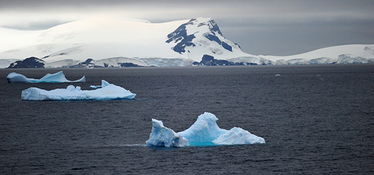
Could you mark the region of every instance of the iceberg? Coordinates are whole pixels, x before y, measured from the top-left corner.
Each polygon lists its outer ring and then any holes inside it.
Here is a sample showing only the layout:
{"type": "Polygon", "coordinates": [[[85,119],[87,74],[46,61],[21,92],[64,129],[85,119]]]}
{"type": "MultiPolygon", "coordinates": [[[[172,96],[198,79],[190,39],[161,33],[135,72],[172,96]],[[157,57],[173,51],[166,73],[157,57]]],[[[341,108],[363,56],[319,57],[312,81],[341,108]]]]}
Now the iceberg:
{"type": "Polygon", "coordinates": [[[22,91],[21,96],[21,100],[32,100],[34,101],[51,100],[61,101],[66,100],[105,100],[128,99],[134,99],[136,95],[128,90],[127,90],[122,87],[112,84],[111,84],[104,80],[102,80],[101,88],[98,88],[94,90],[81,90],[80,86],[69,85],[66,89],[62,89],[46,90],[34,87],[29,88],[22,91]]]}
{"type": "Polygon", "coordinates": [[[58,72],[51,74],[49,74],[49,73],[39,79],[29,78],[21,74],[13,72],[8,74],[7,77],[8,82],[11,83],[17,82],[28,83],[57,83],[76,82],[85,82],[86,80],[85,76],[77,80],[73,80],[73,81],[66,79],[65,75],[62,70],[58,72]]]}
{"type": "Polygon", "coordinates": [[[194,124],[193,124],[187,129],[183,131],[177,133],[171,129],[164,126],[162,121],[152,119],[152,129],[149,138],[146,142],[146,146],[169,147],[201,146],[233,145],[265,143],[264,138],[255,135],[239,127],[235,127],[229,130],[222,129],[218,126],[216,122],[218,119],[213,113],[205,112],[198,117],[194,124]]]}

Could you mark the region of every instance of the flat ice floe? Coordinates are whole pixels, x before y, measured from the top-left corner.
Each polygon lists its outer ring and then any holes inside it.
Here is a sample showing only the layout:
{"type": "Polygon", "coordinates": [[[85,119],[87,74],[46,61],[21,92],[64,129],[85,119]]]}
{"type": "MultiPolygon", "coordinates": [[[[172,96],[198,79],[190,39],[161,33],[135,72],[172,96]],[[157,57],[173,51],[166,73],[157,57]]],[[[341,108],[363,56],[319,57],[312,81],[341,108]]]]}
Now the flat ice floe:
{"type": "Polygon", "coordinates": [[[86,80],[85,76],[77,80],[67,80],[63,72],[64,71],[60,71],[52,74],[47,74],[41,78],[39,79],[29,78],[21,74],[13,72],[8,74],[7,78],[8,82],[13,83],[13,82],[32,83],[57,83],[76,82],[85,82],[86,80]]]}
{"type": "Polygon", "coordinates": [[[176,133],[172,129],[165,127],[161,121],[152,118],[152,130],[149,138],[146,142],[146,146],[173,147],[198,146],[232,145],[264,143],[266,141],[261,137],[259,137],[239,127],[235,127],[229,130],[219,128],[216,122],[218,119],[215,115],[211,113],[206,112],[200,115],[193,125],[192,125],[187,129],[181,132],[176,133]]]}
{"type": "Polygon", "coordinates": [[[116,85],[111,84],[104,80],[102,80],[101,87],[94,90],[83,90],[78,86],[69,85],[66,89],[62,89],[46,90],[34,87],[29,88],[22,91],[21,96],[21,100],[39,100],[37,101],[46,100],[62,100],[60,101],[67,100],[104,100],[127,99],[134,99],[136,95],[128,90],[116,85]]]}

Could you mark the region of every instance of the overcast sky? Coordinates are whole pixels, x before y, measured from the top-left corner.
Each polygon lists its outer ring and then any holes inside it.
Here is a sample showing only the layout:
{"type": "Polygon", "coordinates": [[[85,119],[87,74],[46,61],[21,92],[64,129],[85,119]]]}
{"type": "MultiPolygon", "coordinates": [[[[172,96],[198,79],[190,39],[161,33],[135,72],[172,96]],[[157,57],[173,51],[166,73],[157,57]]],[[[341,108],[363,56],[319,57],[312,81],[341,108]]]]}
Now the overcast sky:
{"type": "Polygon", "coordinates": [[[243,50],[249,53],[256,54],[287,55],[299,53],[333,45],[367,43],[365,44],[374,44],[374,0],[368,0],[204,0],[77,0],[0,0],[0,26],[25,30],[35,30],[47,28],[60,23],[100,14],[106,14],[145,19],[155,22],[161,22],[178,19],[186,19],[198,17],[210,17],[216,20],[226,38],[240,44],[243,50]]]}

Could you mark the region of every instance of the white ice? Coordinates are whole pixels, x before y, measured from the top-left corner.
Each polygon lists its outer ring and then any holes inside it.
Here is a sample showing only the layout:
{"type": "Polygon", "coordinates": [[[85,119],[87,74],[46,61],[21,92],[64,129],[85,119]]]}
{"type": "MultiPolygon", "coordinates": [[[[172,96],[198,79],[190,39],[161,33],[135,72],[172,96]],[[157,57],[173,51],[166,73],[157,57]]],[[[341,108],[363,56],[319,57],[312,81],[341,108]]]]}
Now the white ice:
{"type": "Polygon", "coordinates": [[[8,82],[14,83],[13,82],[32,83],[57,83],[76,82],[85,82],[86,80],[85,76],[77,80],[67,80],[62,70],[53,74],[47,74],[41,78],[39,79],[29,78],[21,74],[13,72],[8,74],[7,78],[8,82]]]}
{"type": "Polygon", "coordinates": [[[111,84],[104,80],[102,80],[101,88],[98,88],[94,90],[83,90],[78,86],[69,85],[66,89],[62,89],[46,90],[34,87],[29,88],[22,91],[21,96],[21,100],[104,100],[127,99],[134,99],[136,95],[128,90],[116,85],[111,84]]]}
{"type": "Polygon", "coordinates": [[[176,133],[172,129],[165,127],[161,121],[152,118],[152,130],[149,138],[146,142],[146,145],[150,146],[171,147],[198,146],[230,145],[248,144],[265,143],[265,140],[261,137],[259,137],[241,128],[235,127],[229,130],[219,128],[216,122],[218,119],[215,115],[207,112],[200,115],[193,125],[192,125],[187,129],[181,132],[176,133]]]}

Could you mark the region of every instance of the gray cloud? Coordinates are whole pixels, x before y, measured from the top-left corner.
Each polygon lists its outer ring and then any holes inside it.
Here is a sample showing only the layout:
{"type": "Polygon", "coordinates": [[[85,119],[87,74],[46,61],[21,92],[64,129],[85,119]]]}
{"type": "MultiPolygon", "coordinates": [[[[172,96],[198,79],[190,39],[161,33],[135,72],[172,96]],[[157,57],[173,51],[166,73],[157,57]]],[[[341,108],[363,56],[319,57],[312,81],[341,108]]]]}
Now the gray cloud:
{"type": "Polygon", "coordinates": [[[70,21],[52,20],[44,20],[42,21],[32,22],[24,24],[17,24],[3,25],[2,27],[15,29],[22,30],[34,30],[47,29],[54,26],[65,23],[70,22],[70,21]]]}
{"type": "Polygon", "coordinates": [[[81,18],[83,16],[98,13],[111,13],[136,18],[142,18],[157,22],[179,19],[184,19],[202,16],[216,19],[225,36],[232,41],[240,43],[243,49],[248,52],[258,54],[268,54],[283,55],[299,53],[323,47],[335,45],[357,43],[374,43],[374,35],[373,31],[374,23],[374,1],[370,0],[266,0],[190,0],[105,0],[29,0],[0,0],[0,25],[20,29],[40,29],[49,27],[63,22],[81,18]]]}
{"type": "Polygon", "coordinates": [[[235,41],[241,45],[243,49],[253,54],[286,55],[302,53],[316,49],[337,45],[350,44],[374,44],[374,21],[370,20],[356,20],[354,21],[337,21],[332,23],[326,22],[314,22],[299,24],[286,24],[282,25],[278,24],[247,24],[247,26],[234,25],[225,24],[224,20],[221,23],[221,28],[227,38],[235,38],[235,41]]]}

